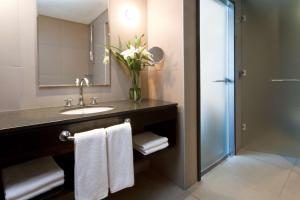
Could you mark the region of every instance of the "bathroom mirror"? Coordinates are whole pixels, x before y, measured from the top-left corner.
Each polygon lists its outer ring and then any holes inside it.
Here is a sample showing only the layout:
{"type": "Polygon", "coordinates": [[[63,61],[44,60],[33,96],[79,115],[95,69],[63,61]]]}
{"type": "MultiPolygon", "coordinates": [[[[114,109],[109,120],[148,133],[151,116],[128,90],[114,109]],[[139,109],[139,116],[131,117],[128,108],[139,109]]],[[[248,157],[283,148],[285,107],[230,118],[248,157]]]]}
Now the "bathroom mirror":
{"type": "Polygon", "coordinates": [[[110,85],[110,64],[104,64],[103,60],[105,52],[104,46],[109,44],[108,2],[108,0],[37,0],[37,10],[38,50],[38,71],[39,87],[46,87],[75,86],[75,78],[88,78],[93,86],[105,86],[110,85]]]}

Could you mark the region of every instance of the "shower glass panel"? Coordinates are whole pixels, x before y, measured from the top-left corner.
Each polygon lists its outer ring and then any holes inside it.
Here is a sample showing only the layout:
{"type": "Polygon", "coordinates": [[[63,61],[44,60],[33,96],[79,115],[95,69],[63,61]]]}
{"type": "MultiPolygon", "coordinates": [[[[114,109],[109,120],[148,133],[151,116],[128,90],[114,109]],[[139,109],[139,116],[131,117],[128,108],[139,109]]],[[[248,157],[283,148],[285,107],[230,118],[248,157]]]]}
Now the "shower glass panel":
{"type": "Polygon", "coordinates": [[[234,151],[234,64],[234,7],[233,3],[216,0],[200,0],[200,66],[201,108],[201,112],[200,116],[201,122],[201,172],[204,173],[220,160],[224,158],[234,151]]]}
{"type": "Polygon", "coordinates": [[[243,64],[247,70],[247,76],[243,81],[243,120],[248,126],[243,138],[243,142],[247,149],[290,156],[300,156],[300,51],[300,1],[294,0],[242,0],[243,14],[247,16],[247,21],[243,25],[242,35],[243,41],[243,64]]]}

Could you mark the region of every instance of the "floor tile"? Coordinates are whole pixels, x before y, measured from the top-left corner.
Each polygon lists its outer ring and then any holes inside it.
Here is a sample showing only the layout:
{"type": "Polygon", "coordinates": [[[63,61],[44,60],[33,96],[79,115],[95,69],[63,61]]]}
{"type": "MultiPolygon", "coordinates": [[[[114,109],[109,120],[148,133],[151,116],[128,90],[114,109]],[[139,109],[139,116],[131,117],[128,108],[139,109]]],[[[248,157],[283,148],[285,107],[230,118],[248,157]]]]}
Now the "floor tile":
{"type": "Polygon", "coordinates": [[[263,161],[270,164],[276,165],[276,166],[284,168],[289,169],[293,168],[296,163],[297,159],[297,158],[290,157],[274,154],[265,153],[252,151],[246,150],[242,150],[240,153],[240,154],[245,155],[249,157],[257,159],[261,161],[263,161]]]}
{"type": "Polygon", "coordinates": [[[202,200],[242,200],[254,199],[257,200],[273,200],[278,198],[283,187],[288,178],[290,173],[293,168],[293,162],[296,161],[271,155],[248,152],[243,152],[242,154],[229,158],[213,170],[203,177],[202,182],[199,184],[197,189],[193,191],[193,195],[202,200]]]}
{"type": "Polygon", "coordinates": [[[299,200],[300,198],[300,160],[298,160],[297,163],[290,174],[290,175],[284,187],[280,196],[280,199],[283,200],[299,200]]]}

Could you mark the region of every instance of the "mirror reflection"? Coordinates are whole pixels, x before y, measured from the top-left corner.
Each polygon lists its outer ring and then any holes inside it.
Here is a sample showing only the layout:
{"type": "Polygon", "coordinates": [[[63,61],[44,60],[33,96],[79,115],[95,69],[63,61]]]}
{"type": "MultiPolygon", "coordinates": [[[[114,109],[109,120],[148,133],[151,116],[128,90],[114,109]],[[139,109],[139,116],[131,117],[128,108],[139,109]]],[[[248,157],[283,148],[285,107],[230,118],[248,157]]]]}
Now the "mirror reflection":
{"type": "Polygon", "coordinates": [[[109,44],[108,6],[108,0],[37,0],[38,16],[37,15],[38,35],[38,59],[39,87],[75,86],[75,78],[89,78],[91,85],[110,85],[110,65],[102,63],[105,52],[103,46],[109,44]]]}

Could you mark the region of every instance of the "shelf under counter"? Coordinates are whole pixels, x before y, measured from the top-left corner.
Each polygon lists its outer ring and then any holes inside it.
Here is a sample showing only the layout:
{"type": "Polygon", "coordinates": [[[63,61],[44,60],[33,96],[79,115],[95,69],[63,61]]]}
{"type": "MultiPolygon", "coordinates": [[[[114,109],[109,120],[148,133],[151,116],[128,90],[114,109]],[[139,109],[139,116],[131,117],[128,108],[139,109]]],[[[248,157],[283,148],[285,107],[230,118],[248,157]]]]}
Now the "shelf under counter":
{"type": "MultiPolygon", "coordinates": [[[[112,102],[99,104],[113,106],[115,109],[106,113],[95,114],[79,116],[62,116],[59,112],[62,108],[49,108],[49,116],[44,116],[47,112],[47,108],[11,112],[6,112],[8,119],[23,120],[13,123],[9,123],[4,126],[3,125],[6,120],[3,120],[4,113],[0,113],[0,169],[30,160],[45,156],[54,156],[62,166],[66,173],[66,183],[63,190],[53,196],[65,195],[66,191],[72,191],[73,183],[73,171],[74,159],[70,155],[74,154],[74,146],[73,142],[60,142],[59,137],[60,133],[65,130],[75,133],[87,131],[92,129],[101,128],[123,123],[125,118],[130,118],[131,122],[132,130],[133,135],[141,133],[145,131],[151,131],[162,136],[168,137],[170,145],[168,148],[171,148],[176,145],[177,125],[177,104],[160,101],[150,100],[145,100],[138,104],[133,104],[127,101],[112,102]],[[39,115],[43,117],[38,119],[39,115]]],[[[144,156],[134,150],[135,160],[150,158],[152,155],[144,156]]],[[[0,200],[3,195],[3,186],[0,180],[0,200]]],[[[46,199],[51,199],[51,192],[46,199]]],[[[160,151],[153,154],[159,153],[160,151]]]]}

